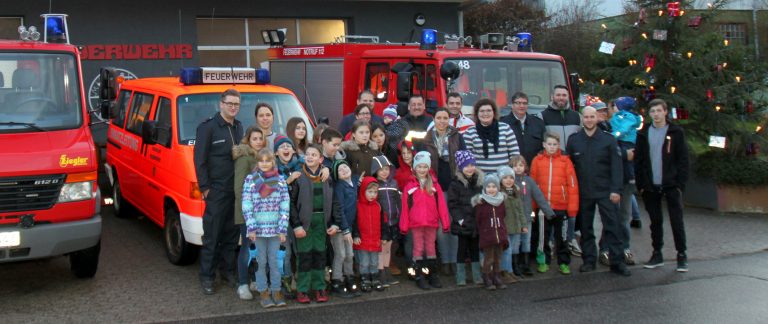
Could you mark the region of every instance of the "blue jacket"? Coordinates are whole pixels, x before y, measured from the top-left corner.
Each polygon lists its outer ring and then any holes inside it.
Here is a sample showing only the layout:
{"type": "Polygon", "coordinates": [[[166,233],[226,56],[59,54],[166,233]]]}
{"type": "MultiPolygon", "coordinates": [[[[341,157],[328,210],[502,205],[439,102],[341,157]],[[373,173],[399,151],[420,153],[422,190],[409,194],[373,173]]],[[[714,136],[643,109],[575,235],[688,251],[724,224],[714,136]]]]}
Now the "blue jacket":
{"type": "Polygon", "coordinates": [[[641,119],[639,115],[629,111],[619,111],[614,114],[610,120],[610,123],[613,135],[621,142],[625,142],[636,143],[637,133],[637,129],[641,124],[641,119]]]}
{"type": "Polygon", "coordinates": [[[334,191],[341,207],[341,229],[350,229],[354,223],[356,218],[357,212],[358,181],[358,176],[352,176],[351,180],[352,184],[351,185],[345,181],[341,180],[337,180],[334,185],[334,191]]]}

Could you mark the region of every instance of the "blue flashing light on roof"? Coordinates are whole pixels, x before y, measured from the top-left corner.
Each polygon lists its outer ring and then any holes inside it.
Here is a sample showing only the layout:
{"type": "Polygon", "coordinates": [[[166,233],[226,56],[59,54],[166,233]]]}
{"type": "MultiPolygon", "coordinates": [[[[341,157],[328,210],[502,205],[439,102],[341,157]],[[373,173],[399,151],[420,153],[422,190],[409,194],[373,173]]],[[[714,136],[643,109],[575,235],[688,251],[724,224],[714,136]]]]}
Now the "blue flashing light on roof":
{"type": "Polygon", "coordinates": [[[44,37],[43,41],[53,43],[65,43],[69,44],[68,30],[67,21],[67,14],[44,14],[40,16],[44,22],[44,37]]]}
{"type": "Polygon", "coordinates": [[[186,85],[213,84],[269,84],[271,80],[269,71],[265,69],[225,67],[191,67],[189,68],[183,68],[180,73],[180,82],[186,85]]]}
{"type": "Polygon", "coordinates": [[[435,50],[437,41],[437,30],[433,29],[424,29],[421,35],[420,50],[435,50]]]}
{"type": "Polygon", "coordinates": [[[532,51],[532,45],[533,39],[531,33],[525,32],[521,32],[523,33],[518,33],[515,35],[520,41],[518,45],[518,49],[521,51],[532,51]]]}
{"type": "Polygon", "coordinates": [[[256,83],[259,84],[269,84],[271,81],[269,70],[265,69],[257,69],[256,72],[256,83]]]}
{"type": "Polygon", "coordinates": [[[202,79],[202,69],[198,67],[193,68],[182,68],[180,74],[180,82],[186,85],[203,84],[202,79]]]}

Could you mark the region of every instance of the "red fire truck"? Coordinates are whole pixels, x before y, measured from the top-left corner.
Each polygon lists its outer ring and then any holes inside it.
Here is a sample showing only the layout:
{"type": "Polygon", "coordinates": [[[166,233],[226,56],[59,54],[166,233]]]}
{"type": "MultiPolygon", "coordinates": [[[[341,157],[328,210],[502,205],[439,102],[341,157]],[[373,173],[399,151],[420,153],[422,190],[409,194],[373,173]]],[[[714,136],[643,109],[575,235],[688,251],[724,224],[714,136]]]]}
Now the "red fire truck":
{"type": "Polygon", "coordinates": [[[69,44],[65,15],[48,14],[42,15],[44,26],[39,32],[35,27],[19,27],[21,40],[10,41],[0,40],[0,154],[2,158],[0,164],[0,263],[13,262],[68,254],[72,272],[78,277],[94,277],[98,265],[101,232],[100,197],[97,181],[97,160],[96,149],[89,127],[89,112],[86,107],[79,53],[77,47],[69,44]]]}
{"type": "MultiPolygon", "coordinates": [[[[528,95],[532,112],[543,110],[550,101],[551,91],[555,85],[565,85],[571,89],[571,107],[575,108],[578,96],[578,75],[568,75],[565,62],[561,56],[531,52],[530,34],[504,38],[500,33],[481,36],[481,46],[494,49],[483,49],[463,47],[464,39],[448,38],[445,45],[435,45],[435,30],[425,30],[421,43],[407,44],[378,43],[378,37],[370,37],[371,43],[342,43],[314,45],[278,46],[269,49],[269,64],[273,82],[291,89],[311,111],[315,118],[328,117],[331,124],[336,125],[342,115],[353,112],[358,94],[362,89],[370,89],[375,97],[374,113],[381,114],[384,108],[391,104],[397,104],[399,113],[404,114],[407,110],[407,99],[414,94],[421,94],[425,99],[428,112],[444,105],[447,93],[454,90],[463,96],[464,114],[471,114],[471,107],[478,98],[489,97],[495,100],[502,109],[502,115],[511,106],[510,98],[515,92],[522,91],[528,95]]],[[[359,41],[360,36],[348,37],[359,41]]]]}

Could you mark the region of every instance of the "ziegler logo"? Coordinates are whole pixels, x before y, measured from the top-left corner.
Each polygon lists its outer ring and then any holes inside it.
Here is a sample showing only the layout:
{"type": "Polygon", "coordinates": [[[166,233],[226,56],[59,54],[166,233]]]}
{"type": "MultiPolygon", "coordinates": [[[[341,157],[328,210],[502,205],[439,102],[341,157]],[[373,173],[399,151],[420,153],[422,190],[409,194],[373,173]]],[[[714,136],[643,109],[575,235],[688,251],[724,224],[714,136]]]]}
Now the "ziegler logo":
{"type": "Polygon", "coordinates": [[[62,154],[60,157],[59,163],[60,167],[64,168],[70,166],[83,166],[87,165],[88,161],[88,158],[82,157],[69,158],[66,154],[62,154]]]}

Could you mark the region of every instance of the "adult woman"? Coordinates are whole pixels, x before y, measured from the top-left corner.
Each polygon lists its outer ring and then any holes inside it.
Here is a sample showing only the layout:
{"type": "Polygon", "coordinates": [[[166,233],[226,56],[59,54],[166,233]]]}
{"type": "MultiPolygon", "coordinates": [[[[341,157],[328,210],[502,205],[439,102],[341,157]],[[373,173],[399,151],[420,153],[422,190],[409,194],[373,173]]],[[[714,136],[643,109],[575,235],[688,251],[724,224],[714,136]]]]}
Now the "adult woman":
{"type": "Polygon", "coordinates": [[[269,104],[262,102],[256,104],[255,112],[256,122],[258,127],[260,128],[264,135],[266,143],[265,147],[268,148],[273,149],[272,145],[277,135],[273,130],[274,116],[274,110],[269,104]]]}
{"type": "Polygon", "coordinates": [[[466,146],[475,156],[477,163],[477,167],[487,174],[495,173],[497,169],[503,166],[507,166],[511,157],[520,154],[519,146],[512,128],[508,124],[498,121],[499,117],[498,107],[494,101],[484,97],[476,102],[473,109],[476,125],[469,128],[463,135],[466,146]]]}
{"type": "Polygon", "coordinates": [[[398,157],[399,156],[396,148],[390,145],[388,137],[386,135],[386,130],[384,126],[378,123],[374,123],[372,127],[371,136],[371,140],[376,144],[383,155],[387,157],[387,158],[394,167],[397,168],[399,164],[398,157]]]}
{"type": "Polygon", "coordinates": [[[309,144],[307,136],[308,132],[306,122],[300,117],[294,117],[289,119],[287,123],[286,128],[287,137],[293,141],[296,152],[298,155],[302,156],[304,155],[304,151],[309,144]]]}
{"type": "MultiPolygon", "coordinates": [[[[360,104],[355,107],[354,112],[355,121],[361,120],[371,123],[372,111],[370,107],[366,104],[360,104]]],[[[353,131],[345,134],[344,140],[348,140],[351,138],[353,131]]]]}

